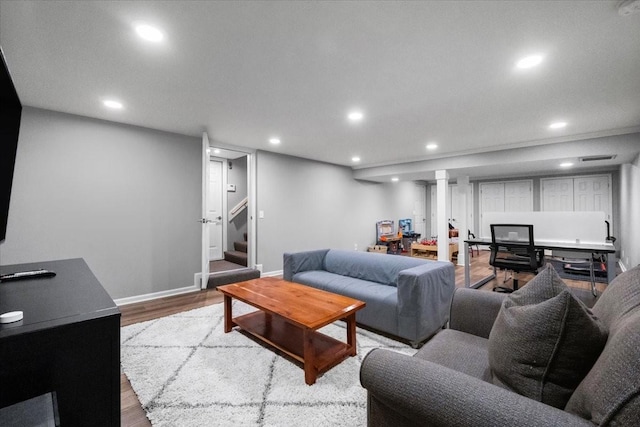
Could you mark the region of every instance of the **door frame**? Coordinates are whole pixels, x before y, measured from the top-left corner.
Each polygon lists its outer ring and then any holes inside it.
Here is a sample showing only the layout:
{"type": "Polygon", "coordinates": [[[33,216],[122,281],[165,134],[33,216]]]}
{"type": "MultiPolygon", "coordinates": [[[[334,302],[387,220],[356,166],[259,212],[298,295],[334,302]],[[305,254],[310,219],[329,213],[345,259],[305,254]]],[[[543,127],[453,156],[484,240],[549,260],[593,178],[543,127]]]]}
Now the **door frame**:
{"type": "MultiPolygon", "coordinates": [[[[217,148],[224,150],[232,151],[246,155],[247,161],[247,194],[248,200],[247,213],[248,227],[247,225],[248,241],[248,268],[256,268],[257,252],[257,226],[256,222],[257,202],[257,171],[256,150],[244,148],[218,142],[208,137],[206,131],[203,134],[203,145],[206,137],[209,152],[203,146],[202,154],[203,173],[202,178],[203,182],[201,183],[203,190],[201,203],[206,206],[206,198],[209,191],[205,192],[206,185],[204,181],[208,181],[208,164],[211,157],[219,157],[213,155],[213,150],[217,148]]],[[[202,290],[207,288],[208,277],[215,273],[210,273],[208,265],[204,266],[204,258],[208,258],[208,249],[204,248],[205,237],[204,232],[208,233],[207,223],[202,227],[203,239],[201,258],[203,259],[202,271],[195,276],[200,276],[199,284],[202,290]],[[207,281],[202,278],[207,276],[207,281]]],[[[226,213],[227,205],[226,197],[223,196],[223,209],[225,210],[223,217],[223,245],[226,245],[226,223],[227,217],[226,213]]],[[[227,177],[223,170],[223,195],[226,193],[227,177]]]]}

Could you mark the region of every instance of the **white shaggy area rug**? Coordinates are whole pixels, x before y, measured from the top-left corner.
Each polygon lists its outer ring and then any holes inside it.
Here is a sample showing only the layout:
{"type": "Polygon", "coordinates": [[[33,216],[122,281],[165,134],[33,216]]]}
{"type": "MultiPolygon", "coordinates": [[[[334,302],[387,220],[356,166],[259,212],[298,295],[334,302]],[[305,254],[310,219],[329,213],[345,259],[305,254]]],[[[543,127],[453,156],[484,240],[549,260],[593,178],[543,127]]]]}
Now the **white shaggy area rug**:
{"type": "MultiPolygon", "coordinates": [[[[357,356],[349,358],[319,377],[313,386],[305,385],[303,369],[297,364],[267,348],[235,329],[226,335],[223,330],[223,304],[216,304],[202,308],[121,328],[121,365],[153,426],[288,426],[308,425],[317,426],[366,426],[366,392],[359,383],[359,369],[363,357],[374,348],[385,348],[411,355],[416,352],[409,346],[362,329],[357,328],[357,356]]],[[[325,334],[346,342],[345,322],[336,322],[320,330],[325,334]]],[[[241,302],[233,301],[233,316],[256,309],[241,302]]]]}

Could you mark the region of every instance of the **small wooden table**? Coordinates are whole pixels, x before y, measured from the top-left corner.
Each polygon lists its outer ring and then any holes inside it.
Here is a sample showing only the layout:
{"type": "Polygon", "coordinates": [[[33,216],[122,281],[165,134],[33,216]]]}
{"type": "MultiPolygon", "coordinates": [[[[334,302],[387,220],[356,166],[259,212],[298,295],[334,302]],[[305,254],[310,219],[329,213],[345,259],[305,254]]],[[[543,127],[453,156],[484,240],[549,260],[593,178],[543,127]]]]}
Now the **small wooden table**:
{"type": "Polygon", "coordinates": [[[306,384],[311,385],[315,383],[317,376],[327,371],[348,357],[356,355],[356,331],[355,312],[365,306],[365,302],[276,278],[260,278],[243,282],[221,286],[217,288],[224,296],[224,329],[226,334],[236,326],[303,363],[306,384]],[[316,331],[340,318],[347,321],[347,343],[342,342],[316,331]],[[237,317],[232,317],[232,297],[257,308],[257,311],[237,317]]]}
{"type": "MultiPolygon", "coordinates": [[[[437,245],[424,245],[415,242],[411,244],[411,253],[410,253],[412,257],[418,257],[430,259],[437,259],[438,255],[437,256],[438,249],[437,245]]],[[[449,258],[452,263],[454,254],[458,252],[458,243],[449,243],[449,258]]]]}

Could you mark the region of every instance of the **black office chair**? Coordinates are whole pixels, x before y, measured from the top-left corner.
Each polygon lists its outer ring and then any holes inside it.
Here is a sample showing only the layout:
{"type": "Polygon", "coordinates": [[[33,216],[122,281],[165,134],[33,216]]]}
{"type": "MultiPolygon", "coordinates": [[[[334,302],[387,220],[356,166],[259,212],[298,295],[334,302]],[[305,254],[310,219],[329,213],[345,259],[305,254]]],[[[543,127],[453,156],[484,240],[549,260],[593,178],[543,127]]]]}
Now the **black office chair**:
{"type": "MultiPolygon", "coordinates": [[[[491,247],[490,264],[495,268],[513,271],[513,289],[500,286],[494,287],[493,291],[506,292],[512,292],[518,289],[518,279],[517,274],[520,272],[530,272],[537,273],[538,269],[543,265],[544,258],[544,254],[543,250],[537,250],[534,245],[533,225],[519,224],[490,224],[492,240],[491,247]]],[[[509,279],[505,278],[505,284],[509,279]]]]}

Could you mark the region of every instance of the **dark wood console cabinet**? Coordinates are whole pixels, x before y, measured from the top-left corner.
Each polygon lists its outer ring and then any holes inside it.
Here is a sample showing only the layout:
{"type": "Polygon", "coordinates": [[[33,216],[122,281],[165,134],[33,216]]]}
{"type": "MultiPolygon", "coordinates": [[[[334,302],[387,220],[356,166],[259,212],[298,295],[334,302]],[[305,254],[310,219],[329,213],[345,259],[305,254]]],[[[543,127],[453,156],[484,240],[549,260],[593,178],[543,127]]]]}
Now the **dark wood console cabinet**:
{"type": "Polygon", "coordinates": [[[24,312],[24,320],[11,324],[0,324],[0,408],[51,392],[55,393],[60,424],[64,426],[120,426],[120,311],[93,274],[83,259],[66,260],[4,266],[0,268],[1,274],[41,268],[57,272],[56,277],[4,282],[0,283],[0,313],[20,310],[24,312]]]}

